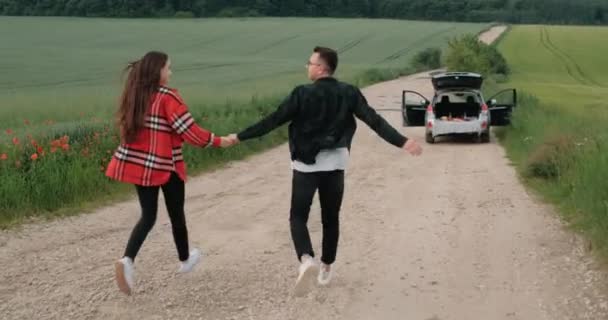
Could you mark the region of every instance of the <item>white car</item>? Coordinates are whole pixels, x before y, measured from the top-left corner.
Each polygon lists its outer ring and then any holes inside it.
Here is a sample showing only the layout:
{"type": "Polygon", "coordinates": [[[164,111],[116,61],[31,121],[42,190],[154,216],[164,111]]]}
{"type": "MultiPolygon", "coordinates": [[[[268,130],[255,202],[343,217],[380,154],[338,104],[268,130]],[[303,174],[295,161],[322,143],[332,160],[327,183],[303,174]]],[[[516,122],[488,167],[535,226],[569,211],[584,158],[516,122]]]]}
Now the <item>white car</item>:
{"type": "Polygon", "coordinates": [[[490,142],[490,126],[510,125],[510,117],[513,109],[516,105],[517,99],[517,94],[515,89],[502,90],[486,102],[480,90],[483,80],[481,74],[466,72],[444,72],[432,76],[432,82],[435,92],[431,101],[419,93],[407,90],[402,91],[402,113],[404,126],[426,126],[426,141],[433,144],[438,136],[462,134],[471,135],[481,142],[490,142]]]}

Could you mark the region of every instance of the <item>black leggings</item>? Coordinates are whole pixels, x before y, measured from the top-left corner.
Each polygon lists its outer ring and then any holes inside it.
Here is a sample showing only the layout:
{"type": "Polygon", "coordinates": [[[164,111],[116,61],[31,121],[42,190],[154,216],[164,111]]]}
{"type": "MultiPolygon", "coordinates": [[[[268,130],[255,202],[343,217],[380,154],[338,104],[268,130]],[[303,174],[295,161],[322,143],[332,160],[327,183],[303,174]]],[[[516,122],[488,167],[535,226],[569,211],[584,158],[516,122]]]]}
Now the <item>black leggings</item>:
{"type": "Polygon", "coordinates": [[[174,239],[177,249],[180,262],[187,260],[189,256],[188,235],[184,211],[185,188],[184,183],[174,171],[168,182],[161,186],[154,186],[148,187],[136,185],[136,188],[142,210],[142,216],[134,228],[130,236],[124,255],[134,260],[146,237],[154,225],[157,217],[158,199],[159,189],[162,189],[166,206],[171,222],[174,239]]]}
{"type": "Polygon", "coordinates": [[[292,238],[298,259],[301,259],[303,254],[307,254],[314,258],[314,253],[307,225],[311,205],[314,195],[318,189],[321,208],[322,223],[323,227],[322,242],[322,254],[321,261],[328,265],[332,264],[336,258],[339,235],[339,214],[342,202],[344,190],[344,171],[339,170],[328,172],[321,172],[303,173],[294,170],[292,184],[292,192],[290,218],[290,226],[292,238]]]}

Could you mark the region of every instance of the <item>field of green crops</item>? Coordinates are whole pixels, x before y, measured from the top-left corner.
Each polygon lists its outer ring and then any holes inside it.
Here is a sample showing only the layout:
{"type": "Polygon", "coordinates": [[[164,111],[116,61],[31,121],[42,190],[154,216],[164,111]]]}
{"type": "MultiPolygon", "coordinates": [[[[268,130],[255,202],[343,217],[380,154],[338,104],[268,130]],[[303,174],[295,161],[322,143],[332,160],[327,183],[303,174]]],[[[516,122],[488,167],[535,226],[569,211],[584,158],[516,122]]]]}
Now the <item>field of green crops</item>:
{"type": "Polygon", "coordinates": [[[604,27],[529,26],[514,27],[506,39],[500,44],[499,49],[506,56],[513,71],[510,82],[537,96],[547,103],[580,114],[601,105],[606,106],[605,96],[608,96],[608,57],[606,53],[608,49],[608,42],[602,40],[608,38],[608,28],[604,27]]]}
{"type": "Polygon", "coordinates": [[[0,81],[0,100],[4,106],[0,109],[0,125],[17,127],[23,118],[38,120],[49,118],[56,120],[77,119],[80,113],[106,116],[113,107],[121,84],[121,70],[127,62],[138,57],[150,49],[166,51],[172,59],[174,71],[173,85],[181,90],[189,103],[194,104],[223,102],[227,99],[247,99],[254,95],[282,94],[294,84],[306,81],[304,65],[314,45],[330,46],[340,51],[339,77],[349,78],[365,69],[378,68],[404,67],[415,52],[430,46],[443,46],[449,37],[466,32],[476,33],[485,26],[480,24],[461,24],[380,20],[283,18],[166,20],[156,19],[128,20],[110,19],[38,18],[12,18],[2,17],[0,21],[0,71],[3,75],[0,81]]]}
{"type": "Polygon", "coordinates": [[[509,155],[528,182],[550,200],[559,206],[566,219],[589,236],[593,248],[608,256],[608,134],[607,126],[608,114],[608,57],[605,53],[608,49],[608,27],[523,26],[515,26],[497,47],[504,54],[513,72],[507,84],[534,96],[524,95],[510,129],[503,132],[503,140],[509,155]]]}
{"type": "MultiPolygon", "coordinates": [[[[166,51],[172,59],[173,75],[170,85],[179,89],[199,124],[219,134],[227,134],[250,124],[275,107],[277,102],[293,85],[307,82],[304,65],[315,45],[334,47],[341,54],[337,77],[362,85],[396,75],[396,71],[407,72],[411,57],[417,52],[429,47],[446,47],[448,38],[465,33],[477,33],[486,28],[485,24],[397,21],[391,20],[288,18],[206,19],[116,19],[0,17],[0,180],[0,227],[27,216],[58,212],[64,209],[115,197],[128,187],[107,181],[101,173],[117,143],[111,120],[121,88],[121,71],[129,61],[136,59],[149,50],[166,51]]],[[[285,141],[285,131],[279,130],[266,138],[233,150],[198,150],[186,147],[185,156],[192,173],[259,151],[285,141]]]]}

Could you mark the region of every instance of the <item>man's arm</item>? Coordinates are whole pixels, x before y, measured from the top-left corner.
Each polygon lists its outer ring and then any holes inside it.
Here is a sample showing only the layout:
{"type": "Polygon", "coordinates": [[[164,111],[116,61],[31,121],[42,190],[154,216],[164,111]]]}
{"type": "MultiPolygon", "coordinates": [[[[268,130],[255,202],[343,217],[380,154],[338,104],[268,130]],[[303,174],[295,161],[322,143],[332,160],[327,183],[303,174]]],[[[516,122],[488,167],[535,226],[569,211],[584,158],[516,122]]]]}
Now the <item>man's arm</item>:
{"type": "Polygon", "coordinates": [[[290,95],[285,98],[276,110],[257,123],[247,128],[236,135],[236,138],[241,141],[265,135],[266,134],[294,118],[298,110],[298,99],[297,88],[292,91],[290,95]]]}
{"type": "Polygon", "coordinates": [[[367,101],[359,89],[357,89],[357,95],[354,110],[355,116],[364,122],[382,138],[389,143],[397,147],[402,148],[408,140],[408,138],[402,135],[372,108],[368,105],[367,101]]]}

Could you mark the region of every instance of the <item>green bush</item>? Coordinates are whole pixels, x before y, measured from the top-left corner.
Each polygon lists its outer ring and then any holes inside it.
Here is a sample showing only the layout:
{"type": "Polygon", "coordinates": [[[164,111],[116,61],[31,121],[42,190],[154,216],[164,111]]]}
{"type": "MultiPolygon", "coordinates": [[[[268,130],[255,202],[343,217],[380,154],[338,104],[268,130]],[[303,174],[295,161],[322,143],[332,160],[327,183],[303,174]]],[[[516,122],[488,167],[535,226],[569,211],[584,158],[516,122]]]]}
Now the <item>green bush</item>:
{"type": "Polygon", "coordinates": [[[573,156],[576,151],[575,140],[571,135],[561,134],[556,134],[543,143],[531,152],[528,158],[526,166],[526,174],[531,177],[549,179],[559,178],[565,170],[568,170],[571,165],[573,156]]]}
{"type": "Polygon", "coordinates": [[[448,48],[446,56],[446,66],[449,71],[459,71],[474,72],[482,74],[486,76],[497,75],[508,75],[510,71],[506,60],[498,50],[494,47],[480,42],[475,35],[470,34],[451,39],[448,43],[448,48]]]}
{"type": "Polygon", "coordinates": [[[411,65],[418,70],[423,70],[436,69],[441,67],[441,49],[437,48],[428,48],[419,52],[412,58],[411,65]]]}

